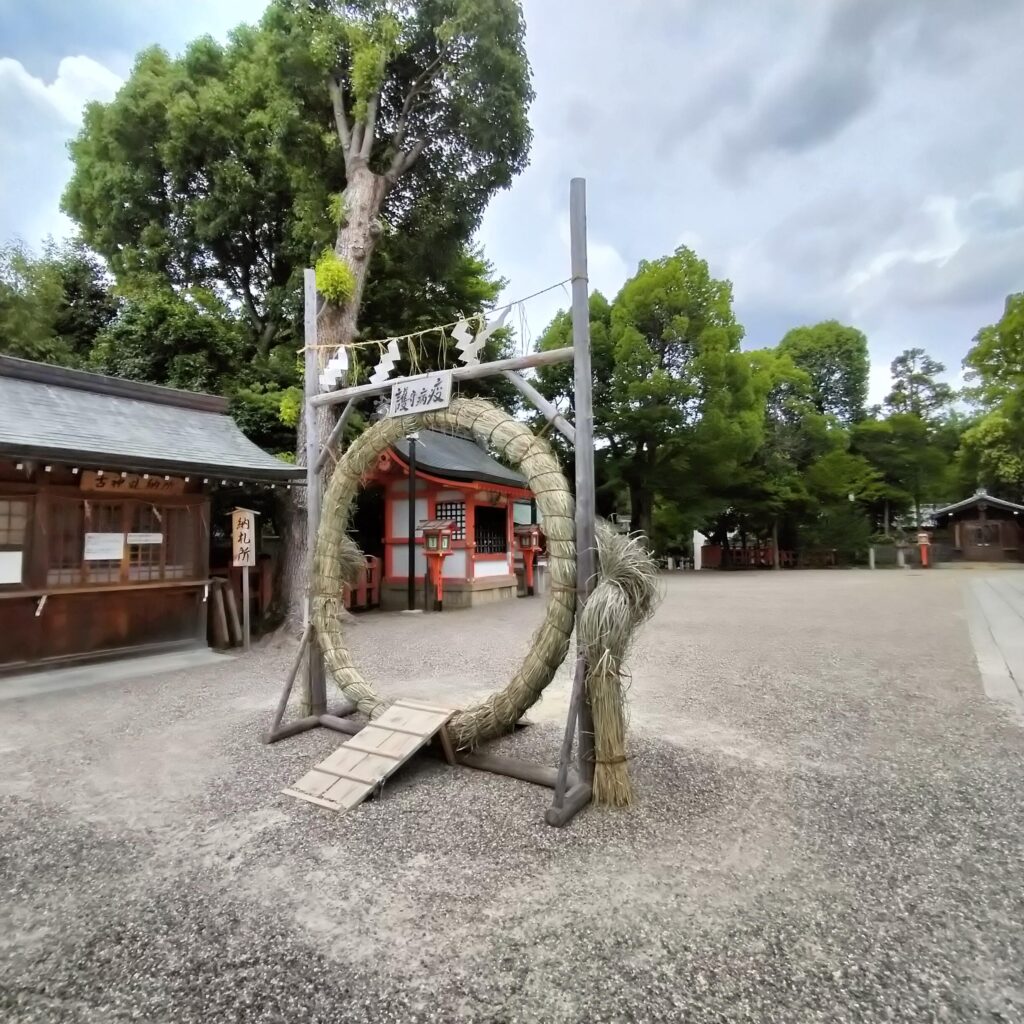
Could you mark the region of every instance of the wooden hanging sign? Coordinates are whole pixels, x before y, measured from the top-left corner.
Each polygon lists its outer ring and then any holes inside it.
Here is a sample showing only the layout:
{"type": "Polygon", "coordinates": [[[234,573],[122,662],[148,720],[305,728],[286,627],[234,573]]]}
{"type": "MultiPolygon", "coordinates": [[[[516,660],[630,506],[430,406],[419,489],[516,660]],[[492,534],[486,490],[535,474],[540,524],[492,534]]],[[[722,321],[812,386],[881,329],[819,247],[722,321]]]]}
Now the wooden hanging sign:
{"type": "Polygon", "coordinates": [[[120,493],[179,495],[185,493],[185,482],[183,478],[158,475],[112,472],[86,470],[81,473],[80,489],[84,491],[120,493]]]}
{"type": "Polygon", "coordinates": [[[448,408],[451,400],[452,374],[451,370],[445,370],[399,380],[393,384],[388,418],[418,414],[448,408]]]}

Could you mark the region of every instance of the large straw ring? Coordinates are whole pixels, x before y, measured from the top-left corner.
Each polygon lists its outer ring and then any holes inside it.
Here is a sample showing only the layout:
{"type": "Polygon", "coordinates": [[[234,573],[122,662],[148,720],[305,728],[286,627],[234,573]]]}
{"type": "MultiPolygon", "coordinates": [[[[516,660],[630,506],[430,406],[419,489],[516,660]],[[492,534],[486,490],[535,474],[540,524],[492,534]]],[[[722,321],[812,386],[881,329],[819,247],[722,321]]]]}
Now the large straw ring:
{"type": "Polygon", "coordinates": [[[381,456],[410,432],[421,427],[470,433],[525,475],[543,517],[551,580],[544,621],[535,633],[528,654],[508,685],[476,706],[457,712],[449,724],[449,732],[459,749],[469,748],[511,730],[524,713],[536,702],[567,655],[574,621],[576,572],[573,494],[547,441],[485,399],[454,399],[447,410],[381,420],[365,431],[337,463],[324,496],[322,518],[316,542],[312,588],[312,616],[327,667],[341,691],[372,719],[388,707],[355,667],[340,628],[344,585],[351,582],[352,567],[362,558],[347,531],[354,502],[362,484],[381,456]]]}

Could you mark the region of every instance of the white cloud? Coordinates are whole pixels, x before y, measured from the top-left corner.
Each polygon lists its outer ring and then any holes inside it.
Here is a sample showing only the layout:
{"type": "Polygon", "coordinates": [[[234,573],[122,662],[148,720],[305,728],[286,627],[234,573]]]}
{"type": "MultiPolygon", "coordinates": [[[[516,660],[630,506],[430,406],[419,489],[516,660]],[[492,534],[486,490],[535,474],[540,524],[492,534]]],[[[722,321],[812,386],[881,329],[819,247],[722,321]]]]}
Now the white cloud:
{"type": "Polygon", "coordinates": [[[50,83],[29,73],[20,61],[7,57],[0,58],[0,94],[5,95],[6,103],[31,102],[38,103],[55,111],[72,128],[80,125],[85,104],[95,100],[107,102],[113,98],[122,83],[122,78],[88,56],[66,56],[60,60],[55,78],[50,83]]]}

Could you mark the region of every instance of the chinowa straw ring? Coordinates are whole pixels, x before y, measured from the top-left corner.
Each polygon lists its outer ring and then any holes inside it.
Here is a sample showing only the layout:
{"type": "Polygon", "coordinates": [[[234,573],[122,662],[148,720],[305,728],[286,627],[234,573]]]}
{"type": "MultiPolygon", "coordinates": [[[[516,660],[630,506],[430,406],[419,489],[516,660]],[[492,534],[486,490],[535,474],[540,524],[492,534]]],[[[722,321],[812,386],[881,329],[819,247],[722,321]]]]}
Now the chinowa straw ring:
{"type": "MultiPolygon", "coordinates": [[[[420,428],[467,432],[525,475],[543,519],[551,580],[544,620],[535,633],[525,659],[506,686],[477,705],[457,712],[447,726],[455,746],[464,751],[509,731],[538,699],[567,655],[575,617],[576,556],[573,495],[548,442],[492,403],[479,399],[454,398],[446,410],[380,420],[365,431],[337,462],[324,496],[323,515],[317,537],[312,584],[311,613],[328,670],[344,695],[372,720],[390,705],[373,690],[354,664],[342,633],[344,585],[354,585],[365,561],[347,530],[361,484],[381,456],[410,432],[420,428]]],[[[621,677],[625,653],[636,626],[652,613],[656,600],[656,568],[637,538],[622,537],[605,524],[598,524],[598,553],[602,568],[581,620],[580,642],[589,657],[587,683],[594,707],[596,760],[594,799],[627,804],[631,796],[626,765],[621,677]]]]}

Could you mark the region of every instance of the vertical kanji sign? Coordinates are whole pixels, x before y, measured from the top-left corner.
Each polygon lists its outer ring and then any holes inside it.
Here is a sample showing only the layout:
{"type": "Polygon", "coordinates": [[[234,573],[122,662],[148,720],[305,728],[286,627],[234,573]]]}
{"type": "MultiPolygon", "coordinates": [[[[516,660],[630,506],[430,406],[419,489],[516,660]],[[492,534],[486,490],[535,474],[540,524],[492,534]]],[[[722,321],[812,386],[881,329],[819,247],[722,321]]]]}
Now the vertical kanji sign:
{"type": "Polygon", "coordinates": [[[232,513],[232,535],[233,567],[250,567],[256,565],[255,534],[255,517],[257,513],[249,509],[235,508],[232,513]]]}
{"type": "Polygon", "coordinates": [[[256,565],[256,537],[255,518],[259,514],[252,510],[241,508],[237,508],[232,511],[232,563],[234,567],[242,568],[243,642],[245,651],[250,649],[250,601],[249,568],[256,565]]]}

